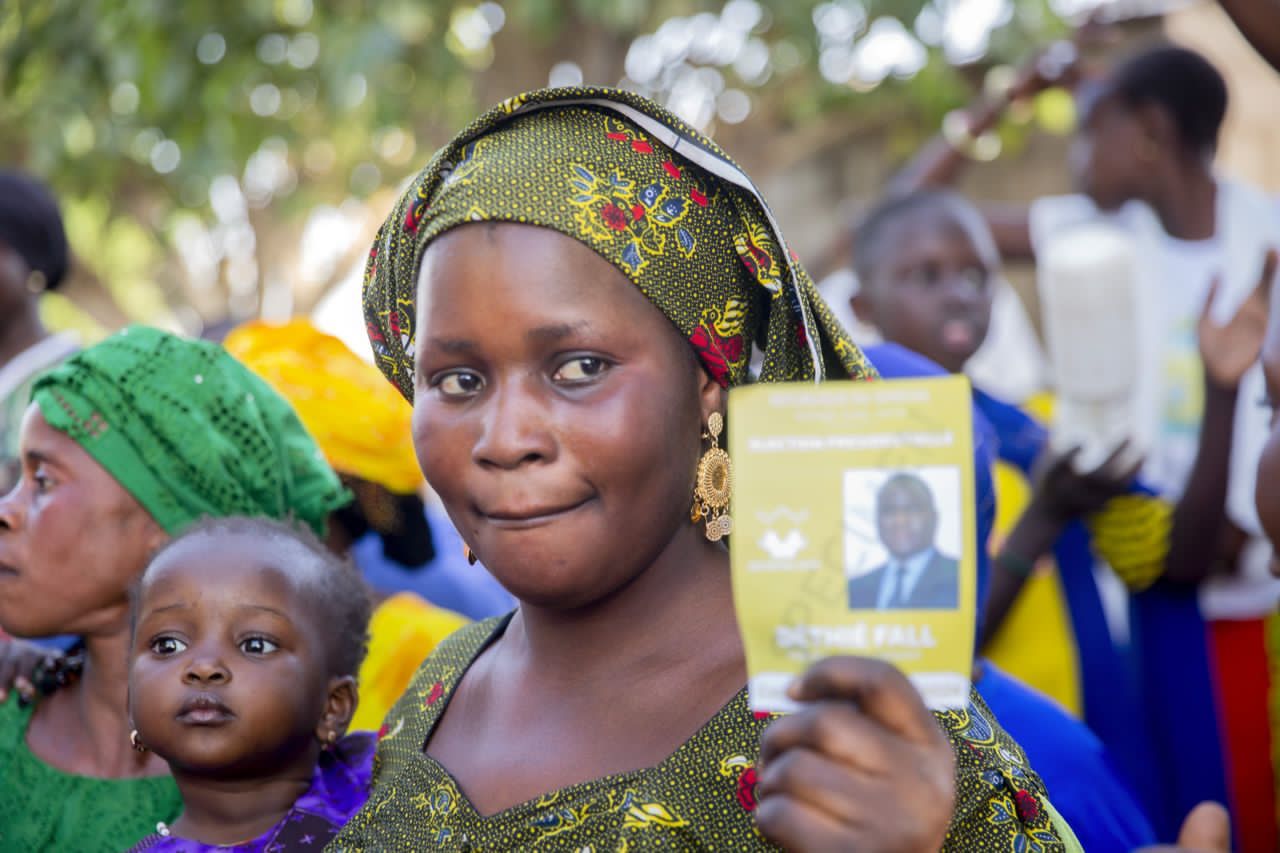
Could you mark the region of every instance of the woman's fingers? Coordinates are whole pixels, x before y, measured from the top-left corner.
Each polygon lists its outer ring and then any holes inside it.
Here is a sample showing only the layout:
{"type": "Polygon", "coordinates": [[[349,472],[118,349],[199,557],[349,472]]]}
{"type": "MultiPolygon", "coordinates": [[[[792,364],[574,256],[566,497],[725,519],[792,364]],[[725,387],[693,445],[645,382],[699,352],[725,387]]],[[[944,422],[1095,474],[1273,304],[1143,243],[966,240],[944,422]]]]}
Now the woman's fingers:
{"type": "Polygon", "coordinates": [[[1177,846],[1186,850],[1208,853],[1229,853],[1231,839],[1229,815],[1224,807],[1214,802],[1203,802],[1196,806],[1189,814],[1182,825],[1177,846]]]}
{"type": "Polygon", "coordinates": [[[805,671],[789,690],[789,694],[795,701],[844,700],[854,702],[861,713],[909,742],[935,745],[946,740],[933,716],[925,706],[914,686],[895,666],[877,659],[848,656],[825,658],[805,671]]]}
{"type": "Polygon", "coordinates": [[[858,783],[859,775],[850,769],[850,765],[807,747],[800,746],[788,749],[771,760],[763,761],[756,787],[757,798],[764,800],[777,796],[789,797],[829,816],[840,823],[853,823],[866,818],[866,810],[869,804],[858,783]]]}
{"type": "Polygon", "coordinates": [[[758,805],[755,814],[757,825],[763,834],[780,847],[788,851],[803,851],[807,853],[820,853],[853,850],[846,827],[828,814],[790,795],[780,793],[761,800],[758,805]]]}
{"type": "Polygon", "coordinates": [[[811,750],[852,767],[858,767],[873,773],[880,773],[892,768],[898,756],[883,737],[883,728],[846,700],[823,700],[810,707],[774,721],[766,730],[761,743],[761,764],[770,769],[778,756],[793,750],[811,750]]]}

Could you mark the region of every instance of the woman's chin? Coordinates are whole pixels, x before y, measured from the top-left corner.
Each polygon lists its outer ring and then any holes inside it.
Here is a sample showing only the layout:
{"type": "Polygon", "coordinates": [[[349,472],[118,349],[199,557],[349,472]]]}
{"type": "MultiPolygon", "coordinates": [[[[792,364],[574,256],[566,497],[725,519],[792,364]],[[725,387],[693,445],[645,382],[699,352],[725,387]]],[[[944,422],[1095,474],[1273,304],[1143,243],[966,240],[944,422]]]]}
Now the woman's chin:
{"type": "Polygon", "coordinates": [[[529,559],[520,560],[509,573],[490,568],[491,573],[512,595],[524,605],[548,610],[571,611],[587,606],[609,596],[612,592],[626,584],[626,578],[603,578],[598,569],[593,570],[582,565],[581,554],[565,555],[565,562],[548,563],[556,568],[548,570],[530,570],[530,566],[539,564],[529,559]]]}

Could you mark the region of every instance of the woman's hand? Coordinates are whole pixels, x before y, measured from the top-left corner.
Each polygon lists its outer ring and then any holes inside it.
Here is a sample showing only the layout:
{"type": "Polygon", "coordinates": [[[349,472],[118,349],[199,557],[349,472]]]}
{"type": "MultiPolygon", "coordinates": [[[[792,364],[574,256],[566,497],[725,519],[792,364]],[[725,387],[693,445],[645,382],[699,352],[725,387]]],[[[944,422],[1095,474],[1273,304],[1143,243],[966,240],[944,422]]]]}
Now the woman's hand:
{"type": "Polygon", "coordinates": [[[1211,802],[1204,802],[1194,808],[1183,823],[1176,846],[1159,846],[1142,848],[1138,853],[1230,853],[1230,827],[1228,813],[1221,805],[1211,802]]]}
{"type": "Polygon", "coordinates": [[[0,640],[0,703],[7,701],[10,689],[17,692],[22,701],[28,703],[34,701],[37,695],[35,680],[37,671],[43,668],[51,668],[62,655],[57,652],[20,639],[4,638],[0,640]]]}
{"type": "Polygon", "coordinates": [[[1220,282],[1216,279],[1210,289],[1198,322],[1199,348],[1207,379],[1217,387],[1226,390],[1235,390],[1246,372],[1259,358],[1268,320],[1268,306],[1271,286],[1277,269],[1277,254],[1274,249],[1267,252],[1262,273],[1255,288],[1240,306],[1230,321],[1223,325],[1216,324],[1211,315],[1218,294],[1220,282]]]}
{"type": "Polygon", "coordinates": [[[801,851],[937,851],[943,845],[955,804],[955,764],[950,742],[907,678],[893,666],[882,661],[855,657],[834,657],[820,661],[803,674],[789,692],[794,700],[812,704],[771,724],[762,738],[756,819],[762,834],[786,849],[801,851]]]}

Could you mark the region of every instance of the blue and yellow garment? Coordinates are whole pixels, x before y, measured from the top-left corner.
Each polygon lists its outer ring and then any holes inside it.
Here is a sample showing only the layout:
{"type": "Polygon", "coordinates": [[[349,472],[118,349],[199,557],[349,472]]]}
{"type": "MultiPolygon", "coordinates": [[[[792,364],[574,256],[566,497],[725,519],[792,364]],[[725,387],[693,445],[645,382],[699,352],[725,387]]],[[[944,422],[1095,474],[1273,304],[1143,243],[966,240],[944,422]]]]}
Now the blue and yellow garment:
{"type": "MultiPolygon", "coordinates": [[[[1046,690],[1078,714],[1107,747],[1125,778],[1133,784],[1161,839],[1172,840],[1184,816],[1201,800],[1227,801],[1206,629],[1193,588],[1181,588],[1159,579],[1167,552],[1172,508],[1141,483],[1088,520],[1070,523],[1054,546],[1051,563],[1033,575],[988,651],[993,661],[1030,685],[1046,690]],[[1108,563],[1128,588],[1129,644],[1117,644],[1108,625],[1094,571],[1099,560],[1108,563]],[[1073,669],[1063,669],[1064,659],[1074,662],[1073,669]]],[[[1019,408],[975,389],[974,402],[996,433],[998,462],[997,488],[1003,509],[999,531],[1008,530],[1026,504],[1032,467],[1048,445],[1048,433],[1039,421],[1019,408]]]]}
{"type": "MultiPolygon", "coordinates": [[[[978,661],[975,688],[1011,736],[1020,743],[1052,794],[1054,805],[1073,828],[1085,850],[1124,853],[1155,841],[1155,834],[1143,810],[1116,767],[1106,746],[1082,723],[1049,698],[987,661],[978,661]]],[[[999,430],[986,418],[975,391],[974,428],[978,593],[979,604],[985,601],[990,579],[990,537],[998,519],[1005,517],[1004,493],[999,491],[997,464],[1000,451],[999,430]]],[[[864,352],[884,378],[942,375],[946,372],[928,359],[891,342],[867,348],[864,352]]],[[[1064,606],[1054,603],[1060,613],[1058,637],[1070,636],[1064,606]]],[[[1049,647],[1051,642],[1040,635],[1028,648],[1049,647]]],[[[1051,620],[1041,619],[1041,627],[1055,625],[1051,620]]],[[[1025,609],[1026,599],[1020,599],[1019,606],[1025,609]]]]}

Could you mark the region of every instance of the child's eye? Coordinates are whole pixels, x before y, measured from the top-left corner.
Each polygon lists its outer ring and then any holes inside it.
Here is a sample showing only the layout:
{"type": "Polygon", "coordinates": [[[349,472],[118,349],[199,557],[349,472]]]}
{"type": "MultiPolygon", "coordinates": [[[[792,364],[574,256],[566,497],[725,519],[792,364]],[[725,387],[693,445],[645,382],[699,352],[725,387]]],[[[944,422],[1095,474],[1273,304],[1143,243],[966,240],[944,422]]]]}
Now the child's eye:
{"type": "Polygon", "coordinates": [[[246,654],[257,655],[267,655],[278,650],[278,645],[272,641],[262,637],[249,637],[240,642],[240,647],[246,654]]]}
{"type": "Polygon", "coordinates": [[[483,390],[484,380],[480,375],[471,371],[457,370],[439,375],[432,380],[432,386],[438,388],[444,396],[457,398],[473,396],[483,390]]]}
{"type": "Polygon", "coordinates": [[[187,648],[187,644],[181,640],[174,637],[166,636],[162,636],[153,640],[150,646],[150,650],[155,654],[162,656],[167,656],[179,653],[187,648]]]}
{"type": "Polygon", "coordinates": [[[561,365],[555,372],[552,378],[557,382],[577,383],[589,381],[599,376],[608,370],[610,366],[608,362],[598,357],[586,356],[573,358],[561,365]]]}

